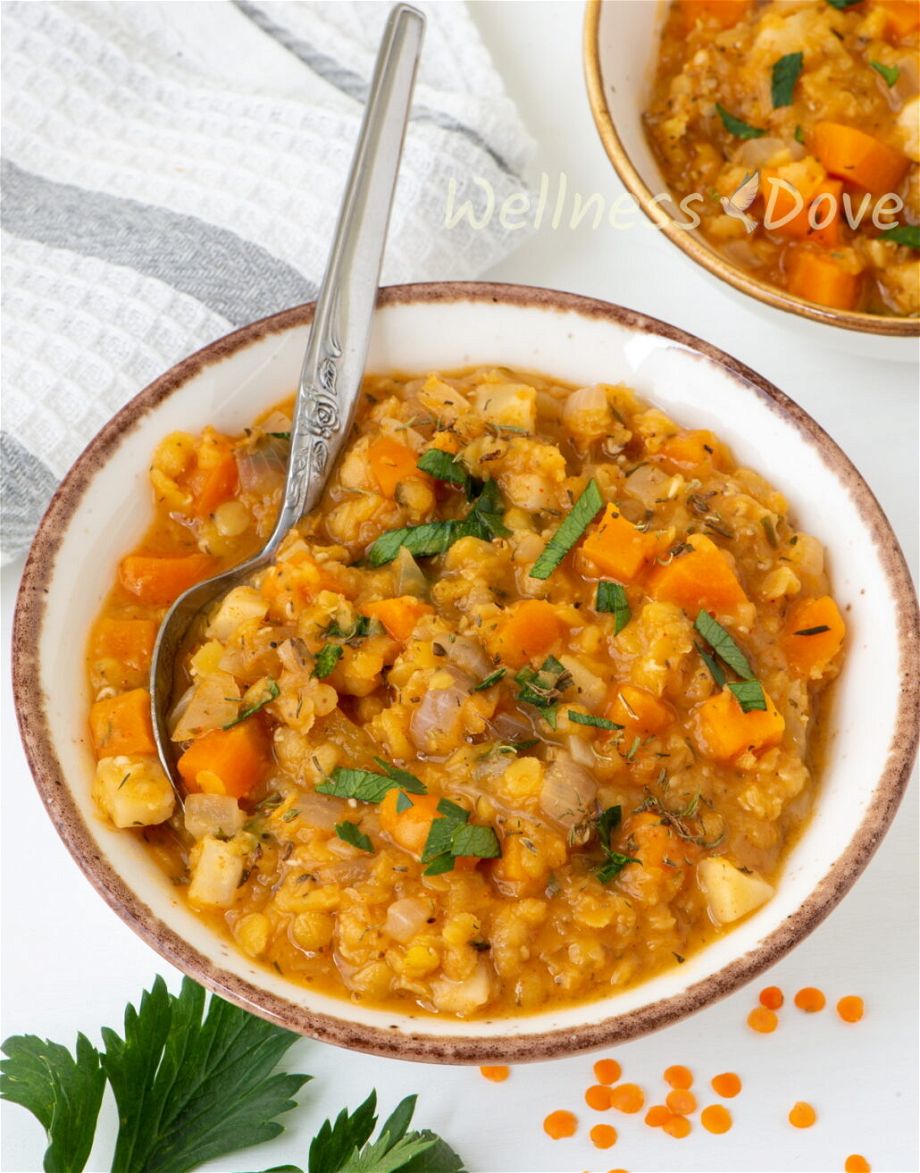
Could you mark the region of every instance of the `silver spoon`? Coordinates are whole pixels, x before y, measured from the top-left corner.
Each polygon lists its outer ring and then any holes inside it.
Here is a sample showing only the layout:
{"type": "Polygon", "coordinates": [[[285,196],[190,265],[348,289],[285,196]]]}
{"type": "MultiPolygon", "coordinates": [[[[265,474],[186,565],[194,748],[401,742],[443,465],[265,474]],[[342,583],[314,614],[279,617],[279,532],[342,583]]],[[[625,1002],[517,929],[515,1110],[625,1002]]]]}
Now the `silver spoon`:
{"type": "Polygon", "coordinates": [[[367,103],[316,308],[301,373],[290,440],[290,456],[280,514],[272,534],[260,552],[239,565],[184,592],[169,609],[160,628],[153,652],[150,677],[152,725],[160,762],[176,789],[175,753],[168,726],[168,713],[175,676],[176,657],[192,623],[204,608],[270,562],[290,530],[317,504],[332,466],[350,432],[364,370],[386,236],[425,23],[422,13],[408,5],[399,3],[390,14],[378,54],[367,103]]]}

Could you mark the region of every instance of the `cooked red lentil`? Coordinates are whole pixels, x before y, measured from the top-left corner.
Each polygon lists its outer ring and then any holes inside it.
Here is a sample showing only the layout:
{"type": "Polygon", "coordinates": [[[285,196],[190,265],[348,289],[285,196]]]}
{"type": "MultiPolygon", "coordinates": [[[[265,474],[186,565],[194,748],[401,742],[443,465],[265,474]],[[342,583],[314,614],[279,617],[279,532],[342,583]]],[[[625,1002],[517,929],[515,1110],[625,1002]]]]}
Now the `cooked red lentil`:
{"type": "MultiPolygon", "coordinates": [[[[770,899],[783,855],[813,803],[815,734],[825,689],[839,668],[845,626],[831,597],[819,541],[797,529],[783,497],[709,431],[685,430],[623,386],[568,387],[537,375],[479,369],[452,375],[368,378],[356,432],[317,509],[287,540],[275,564],[212,608],[186,657],[171,723],[187,800],[181,811],[153,753],[146,688],[152,643],[167,606],[185,586],[237,561],[265,541],[277,509],[287,452],[290,403],[268,414],[243,436],[173,433],[158,446],[150,470],[158,517],[139,550],[125,558],[90,640],[91,730],[98,759],[93,795],[112,824],[139,832],[191,904],[249,955],[298,982],[377,1005],[463,1016],[522,1012],[607,995],[681,960],[770,899]]],[[[622,1112],[642,1109],[641,1089],[620,1084],[611,1100],[622,1112]]]]}
{"type": "Polygon", "coordinates": [[[664,29],[653,96],[645,117],[650,141],[677,202],[695,192],[703,197],[686,206],[701,217],[700,231],[728,260],[759,278],[803,298],[833,308],[899,315],[920,315],[920,109],[918,53],[919,4],[913,0],[675,0],[664,29]],[[732,196],[735,208],[747,210],[753,230],[723,202],[732,196]]]}

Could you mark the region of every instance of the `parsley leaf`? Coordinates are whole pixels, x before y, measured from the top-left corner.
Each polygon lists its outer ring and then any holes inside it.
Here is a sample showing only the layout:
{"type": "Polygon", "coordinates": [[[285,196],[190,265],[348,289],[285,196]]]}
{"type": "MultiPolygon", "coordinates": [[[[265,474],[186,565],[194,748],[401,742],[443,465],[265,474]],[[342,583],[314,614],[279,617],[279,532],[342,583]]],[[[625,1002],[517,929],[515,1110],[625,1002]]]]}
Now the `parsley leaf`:
{"type": "Polygon", "coordinates": [[[366,834],[362,832],[357,824],[349,820],[345,820],[335,826],[335,833],[338,838],[349,844],[369,853],[373,853],[374,849],[372,841],[366,834]]]}
{"type": "Polygon", "coordinates": [[[744,713],[757,710],[766,712],[767,706],[763,688],[758,680],[746,680],[738,683],[730,683],[726,686],[733,693],[741,708],[744,713]]]}
{"type": "Polygon", "coordinates": [[[862,2],[862,0],[827,0],[828,4],[838,10],[845,10],[862,2]]]}
{"type": "Polygon", "coordinates": [[[607,883],[617,875],[628,863],[641,863],[640,860],[612,849],[610,845],[611,836],[621,822],[622,810],[621,805],[615,805],[605,809],[597,819],[595,824],[600,844],[604,854],[604,862],[597,867],[596,876],[601,883],[607,883]]]}
{"type": "Polygon", "coordinates": [[[804,131],[800,124],[795,127],[793,136],[795,141],[803,145],[806,143],[804,131]]]}
{"type": "Polygon", "coordinates": [[[241,723],[260,711],[280,695],[280,689],[276,681],[269,678],[267,684],[267,695],[261,700],[241,710],[235,719],[222,726],[223,730],[228,730],[241,723]]]}
{"type": "Polygon", "coordinates": [[[791,105],[794,88],[803,67],[803,52],[794,52],[781,57],[773,64],[771,81],[772,89],[772,103],[774,108],[778,108],[791,105]]]}
{"type": "Polygon", "coordinates": [[[346,643],[359,640],[365,637],[369,632],[372,622],[371,617],[364,615],[360,615],[355,618],[353,626],[349,629],[342,629],[337,620],[333,620],[325,630],[323,634],[330,638],[340,638],[346,643]]]}
{"type": "Polygon", "coordinates": [[[463,464],[454,455],[442,450],[432,448],[425,452],[416,465],[419,469],[444,482],[458,486],[465,491],[469,490],[471,482],[470,476],[463,464]]]}
{"type": "Polygon", "coordinates": [[[725,673],[714,657],[701,645],[696,645],[698,651],[715,683],[720,689],[724,686],[726,678],[725,673]]]}
{"type": "Polygon", "coordinates": [[[604,863],[596,870],[596,876],[601,883],[606,883],[617,876],[624,867],[631,863],[641,863],[640,859],[626,855],[617,851],[607,851],[604,863]]]}
{"type": "Polygon", "coordinates": [[[465,519],[430,522],[383,533],[369,548],[367,558],[371,567],[379,567],[392,561],[403,546],[415,557],[424,557],[442,554],[462,537],[470,536],[489,541],[509,533],[501,518],[501,501],[496,482],[487,480],[465,519]]]}
{"type": "Polygon", "coordinates": [[[920,226],[916,225],[899,224],[882,232],[879,239],[915,249],[920,249],[920,226]]]}
{"type": "Polygon", "coordinates": [[[391,789],[400,789],[416,794],[423,794],[427,792],[423,783],[415,776],[391,766],[379,759],[374,760],[383,767],[385,773],[381,774],[363,769],[337,767],[327,780],[315,787],[317,792],[343,798],[350,798],[369,803],[379,803],[391,789]]]}
{"type": "Polygon", "coordinates": [[[500,682],[506,674],[506,669],[502,667],[495,670],[488,675],[471,689],[472,692],[477,692],[485,690],[500,682]]]}
{"type": "Polygon", "coordinates": [[[889,66],[874,60],[870,60],[869,64],[883,79],[889,89],[896,84],[900,75],[900,68],[897,66],[889,66]]]}
{"type": "Polygon", "coordinates": [[[529,573],[531,578],[546,579],[551,575],[565,556],[578,540],[603,506],[603,500],[596,482],[591,479],[564,520],[549,540],[529,573]]]}
{"type": "Polygon", "coordinates": [[[538,708],[551,728],[556,728],[556,702],[571,681],[571,676],[561,663],[553,656],[548,656],[539,670],[527,665],[520,670],[514,679],[519,686],[518,700],[538,708]]]}
{"type": "Polygon", "coordinates": [[[748,661],[741,650],[729,634],[708,612],[701,610],[698,614],[694,625],[698,632],[720,658],[744,680],[754,680],[754,674],[748,661]]]}
{"type": "Polygon", "coordinates": [[[317,679],[322,680],[329,676],[345,652],[341,644],[332,644],[326,643],[316,655],[312,676],[317,679]]]}
{"type": "Polygon", "coordinates": [[[766,132],[762,129],[753,127],[730,113],[721,104],[716,103],[715,107],[726,130],[731,134],[741,139],[750,139],[762,137],[766,132]]]}
{"type": "Polygon", "coordinates": [[[611,833],[620,825],[622,814],[622,807],[618,804],[606,808],[598,817],[596,821],[596,828],[599,840],[603,848],[609,849],[611,833]]]}
{"type": "Polygon", "coordinates": [[[597,587],[595,609],[599,612],[612,613],[614,617],[614,635],[619,634],[628,623],[631,617],[631,612],[625,587],[618,583],[606,581],[600,581],[597,587]]]}
{"type": "Polygon", "coordinates": [[[77,1173],[84,1169],[92,1148],[97,1120],[106,1080],[98,1052],[82,1033],[77,1036],[75,1058],[66,1047],[31,1035],[10,1037],[2,1045],[6,1057],[0,1064],[0,1095],[30,1111],[44,1127],[49,1143],[42,1162],[45,1173],[77,1173]]]}
{"type": "Polygon", "coordinates": [[[581,713],[575,710],[568,710],[568,719],[577,724],[594,727],[610,731],[616,731],[624,728],[624,726],[606,718],[581,713]]]}
{"type": "Polygon", "coordinates": [[[501,850],[497,836],[493,828],[489,826],[465,824],[455,830],[451,839],[451,853],[456,857],[470,856],[484,859],[497,858],[501,857],[501,850]]]}
{"type": "Polygon", "coordinates": [[[299,1036],[260,1019],[213,996],[205,1014],[205,989],[185,978],[178,996],[171,995],[159,976],[150,991],[144,993],[137,1011],[131,1004],[125,1011],[124,1038],[108,1027],[102,1030],[105,1052],[101,1060],[118,1106],[120,1125],[111,1173],[186,1173],[207,1161],[276,1137],[284,1128],[275,1118],[296,1106],[292,1097],[310,1077],[271,1072],[299,1036]]]}
{"type": "Polygon", "coordinates": [[[433,820],[422,854],[422,863],[430,865],[425,869],[425,875],[436,875],[453,870],[455,858],[462,856],[474,856],[480,858],[500,858],[501,850],[494,828],[469,824],[469,812],[447,799],[441,799],[437,807],[438,817],[433,820]]]}

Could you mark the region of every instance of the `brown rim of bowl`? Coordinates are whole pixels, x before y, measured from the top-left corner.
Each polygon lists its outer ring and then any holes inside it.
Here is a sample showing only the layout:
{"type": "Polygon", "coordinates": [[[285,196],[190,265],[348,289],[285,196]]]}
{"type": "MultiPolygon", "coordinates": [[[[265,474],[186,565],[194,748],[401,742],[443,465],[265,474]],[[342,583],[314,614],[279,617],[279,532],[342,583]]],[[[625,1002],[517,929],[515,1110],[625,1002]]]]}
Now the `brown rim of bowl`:
{"type": "Polygon", "coordinates": [[[747,385],[761,401],[792,424],[846,486],[857,510],[871,531],[897,605],[902,693],[895,728],[872,803],[849,844],[801,906],[754,949],[679,994],[594,1024],[509,1038],[426,1035],[423,1022],[392,1025],[390,1029],[350,1024],[344,1001],[342,1017],[309,1011],[293,1000],[267,992],[205,958],[169,926],[158,920],[103,856],[68,791],[47,722],[43,699],[34,686],[39,676],[39,647],[47,593],[60,540],[93,475],[138,421],[198,371],[264,337],[312,321],[313,305],[299,306],[246,326],[191,355],[140,392],[94,438],[60,484],[41,522],[26,561],[15,612],[12,643],[14,697],[25,752],[42,799],[60,835],[85,875],[116,913],[162,957],[222,997],[269,1020],[322,1041],[383,1056],[424,1061],[480,1064],[493,1061],[524,1062],[563,1056],[629,1040],[676,1021],[723,997],[770,966],[821,922],[861,874],[889,826],[905,789],[916,747],[920,712],[920,680],[912,668],[920,639],[920,619],[908,570],[887,518],[855,467],[819,425],[785,394],[744,365],[706,342],[641,313],[578,295],[524,286],[477,283],[435,283],[389,287],[381,291],[379,305],[467,301],[520,306],[605,319],[682,344],[747,385]]]}
{"type": "Polygon", "coordinates": [[[601,11],[604,0],[586,0],[583,46],[584,67],[590,106],[597,130],[608,157],[623,184],[636,199],[643,213],[676,245],[689,257],[718,278],[738,290],[778,310],[838,328],[891,337],[920,337],[920,319],[830,309],[797,297],[750,275],[732,264],[712,248],[695,232],[681,228],[677,221],[653,201],[655,197],[633,164],[616,129],[605,95],[600,63],[599,32],[601,11]]]}

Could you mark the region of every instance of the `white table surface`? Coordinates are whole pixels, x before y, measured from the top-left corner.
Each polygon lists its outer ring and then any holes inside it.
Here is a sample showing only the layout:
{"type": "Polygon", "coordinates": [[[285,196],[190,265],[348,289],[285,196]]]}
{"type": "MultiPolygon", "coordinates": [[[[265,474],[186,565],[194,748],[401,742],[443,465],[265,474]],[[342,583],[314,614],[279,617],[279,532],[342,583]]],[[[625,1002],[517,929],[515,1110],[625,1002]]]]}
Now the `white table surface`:
{"type": "MultiPolygon", "coordinates": [[[[772,970],[769,979],[791,994],[805,983],[821,986],[829,994],[829,1010],[811,1017],[787,1007],[777,1034],[758,1037],[744,1025],[762,982],[740,991],[682,1024],[613,1050],[628,1078],[646,1087],[650,1102],[661,1101],[663,1067],[678,1061],[693,1066],[701,1092],[712,1074],[729,1069],[741,1073],[746,1089],[731,1105],[736,1124],[729,1134],[714,1138],[697,1127],[690,1138],[677,1142],[634,1117],[591,1113],[581,1098],[591,1080],[591,1056],[515,1068],[506,1084],[490,1085],[474,1069],[424,1066],[365,1057],[307,1041],[295,1045],[289,1063],[314,1075],[280,1139],[212,1170],[260,1169],[288,1161],[305,1165],[307,1144],[322,1119],[377,1088],[384,1110],[408,1092],[420,1092],[416,1123],[439,1130],[462,1153],[474,1173],[528,1173],[610,1169],[814,1173],[841,1170],[847,1153],[862,1152],[875,1170],[904,1171],[917,1169],[917,790],[914,784],[879,852],[853,891],[818,930],[772,970]],[[547,1111],[572,1108],[581,1122],[576,1138],[552,1143],[540,1128],[547,1111]],[[859,1026],[845,1027],[830,1007],[847,992],[865,996],[868,1014],[859,1026]],[[588,1128],[602,1119],[616,1124],[621,1135],[615,1148],[601,1154],[588,1142],[588,1128]],[[820,1120],[807,1132],[786,1123],[788,1109],[799,1098],[814,1103],[820,1120]]],[[[546,228],[487,276],[571,290],[631,306],[685,328],[734,354],[783,388],[819,421],[852,457],[885,507],[913,568],[917,566],[918,371],[803,343],[793,330],[769,330],[740,297],[713,283],[638,219],[634,230],[546,228]]],[[[174,989],[180,976],[148,948],[98,898],[56,836],[32,785],[15,726],[8,667],[2,679],[3,875],[2,1035],[31,1032],[70,1044],[79,1028],[96,1041],[100,1024],[119,1025],[123,1007],[161,972],[174,989]]],[[[564,171],[571,189],[612,199],[620,190],[593,128],[582,80],[581,5],[569,2],[517,3],[477,0],[473,17],[540,147],[536,165],[555,180],[564,171]]],[[[30,1173],[40,1169],[44,1141],[38,1124],[19,1107],[3,1104],[3,1170],[30,1173]]],[[[114,1110],[107,1097],[90,1169],[103,1171],[112,1146],[114,1110]]],[[[6,650],[20,568],[17,564],[2,571],[2,630],[6,650]]]]}

